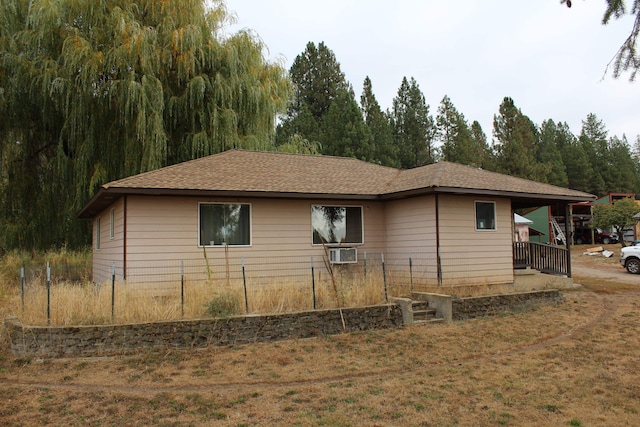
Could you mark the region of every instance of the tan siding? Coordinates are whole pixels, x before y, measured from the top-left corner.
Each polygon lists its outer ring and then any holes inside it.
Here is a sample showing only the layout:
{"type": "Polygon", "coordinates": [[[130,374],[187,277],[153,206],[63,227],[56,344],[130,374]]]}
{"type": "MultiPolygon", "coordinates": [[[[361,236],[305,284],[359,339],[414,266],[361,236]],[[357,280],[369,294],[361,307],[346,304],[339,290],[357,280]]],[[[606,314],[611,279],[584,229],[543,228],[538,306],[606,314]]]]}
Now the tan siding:
{"type": "Polygon", "coordinates": [[[512,213],[509,199],[494,199],[460,196],[439,196],[440,237],[443,284],[488,284],[509,283],[513,282],[512,239],[512,213]],[[489,201],[496,202],[496,230],[475,231],[475,201],[489,201]]]}
{"type": "Polygon", "coordinates": [[[418,277],[424,284],[431,285],[436,283],[437,277],[435,196],[426,196],[389,202],[388,202],[385,211],[386,225],[387,257],[390,262],[390,269],[394,269],[393,262],[405,268],[410,256],[412,260],[414,277],[418,277]]]}
{"type": "MultiPolygon", "coordinates": [[[[170,265],[175,273],[181,261],[199,263],[204,261],[204,250],[210,263],[218,269],[228,256],[236,271],[243,256],[248,270],[255,270],[254,266],[258,263],[267,275],[269,267],[281,275],[285,264],[296,262],[310,263],[313,256],[319,266],[326,252],[322,246],[312,245],[311,208],[312,204],[338,204],[322,200],[290,200],[226,198],[182,198],[139,196],[129,196],[127,208],[128,213],[127,232],[128,249],[127,254],[128,270],[142,267],[151,270],[157,265],[163,268],[170,265]],[[251,246],[244,246],[218,247],[198,247],[198,203],[251,203],[251,246]]],[[[344,201],[341,205],[363,206],[365,244],[357,245],[360,255],[364,251],[382,251],[384,247],[384,215],[382,202],[370,202],[344,201]]]]}
{"type": "Polygon", "coordinates": [[[122,277],[123,248],[124,242],[124,198],[120,198],[114,203],[98,215],[93,221],[93,267],[94,275],[93,280],[98,283],[108,280],[111,274],[112,267],[115,263],[116,269],[116,275],[122,277]],[[100,249],[96,249],[96,221],[99,216],[100,220],[100,249]],[[114,211],[114,237],[110,238],[111,218],[111,214],[112,208],[114,211]]]}

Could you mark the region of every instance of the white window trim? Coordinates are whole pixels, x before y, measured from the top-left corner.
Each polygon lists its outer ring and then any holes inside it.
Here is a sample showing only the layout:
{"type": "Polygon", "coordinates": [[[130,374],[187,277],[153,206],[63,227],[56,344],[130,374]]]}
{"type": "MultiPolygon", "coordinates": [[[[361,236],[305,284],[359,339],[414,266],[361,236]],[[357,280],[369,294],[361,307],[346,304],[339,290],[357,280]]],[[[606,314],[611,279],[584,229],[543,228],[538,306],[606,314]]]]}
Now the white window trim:
{"type": "Polygon", "coordinates": [[[197,247],[202,248],[225,248],[226,245],[203,245],[200,241],[200,228],[201,220],[200,216],[201,208],[200,210],[201,205],[249,205],[249,244],[245,245],[228,245],[230,247],[238,248],[247,247],[251,247],[253,244],[253,207],[252,203],[242,202],[199,202],[198,204],[197,213],[198,217],[197,224],[197,247]]]}
{"type": "Polygon", "coordinates": [[[475,200],[474,203],[473,218],[475,231],[480,232],[496,232],[498,228],[497,211],[497,205],[495,201],[489,200],[475,200]],[[493,206],[494,219],[495,223],[493,228],[477,228],[477,203],[485,203],[492,204],[493,206]]]}
{"type": "Polygon", "coordinates": [[[310,228],[311,240],[312,246],[319,247],[323,246],[334,247],[346,247],[361,246],[365,244],[364,219],[364,205],[332,204],[314,203],[310,205],[310,228]],[[315,206],[338,207],[342,208],[353,207],[359,207],[361,212],[361,231],[362,241],[359,243],[328,243],[324,244],[320,243],[313,243],[313,222],[312,214],[314,205],[315,206]]]}

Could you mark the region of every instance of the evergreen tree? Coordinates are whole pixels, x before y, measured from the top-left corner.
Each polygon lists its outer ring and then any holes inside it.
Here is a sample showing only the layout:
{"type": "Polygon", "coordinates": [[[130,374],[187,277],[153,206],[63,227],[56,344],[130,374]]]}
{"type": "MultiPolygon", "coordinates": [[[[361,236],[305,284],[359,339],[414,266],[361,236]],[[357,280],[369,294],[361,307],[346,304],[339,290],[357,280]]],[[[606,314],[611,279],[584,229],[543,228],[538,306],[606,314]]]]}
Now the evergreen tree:
{"type": "Polygon", "coordinates": [[[594,194],[599,195],[605,194],[609,191],[607,183],[611,181],[610,176],[609,163],[608,142],[607,131],[603,122],[597,118],[596,114],[590,113],[582,123],[582,129],[579,137],[579,141],[586,155],[591,167],[591,174],[589,182],[589,191],[594,194]]]}
{"type": "Polygon", "coordinates": [[[611,138],[609,145],[609,175],[608,191],[612,192],[627,193],[636,193],[640,187],[640,175],[637,174],[636,168],[636,164],[633,158],[631,148],[625,136],[621,139],[615,137],[611,138]]]}
{"type": "Polygon", "coordinates": [[[429,108],[425,101],[425,98],[414,78],[409,81],[404,76],[396,97],[394,98],[391,116],[394,133],[394,142],[398,150],[401,168],[411,168],[433,163],[432,143],[435,135],[435,126],[433,118],[429,113],[429,108]]]}
{"type": "Polygon", "coordinates": [[[445,95],[440,104],[436,118],[436,134],[438,139],[441,143],[442,160],[468,165],[475,165],[480,166],[482,158],[478,156],[474,139],[470,129],[463,114],[456,109],[449,97],[445,95]]]}
{"type": "Polygon", "coordinates": [[[371,134],[364,124],[364,119],[358,105],[353,91],[343,74],[333,52],[322,42],[316,47],[315,43],[309,41],[304,52],[297,56],[289,72],[293,88],[293,96],[286,115],[278,126],[276,140],[277,145],[289,144],[292,137],[305,139],[318,144],[323,154],[355,157],[365,160],[372,160],[371,134]]]}
{"type": "Polygon", "coordinates": [[[511,98],[505,97],[499,108],[499,114],[494,116],[494,135],[497,141],[494,146],[496,153],[497,168],[499,172],[528,179],[540,181],[544,179],[545,171],[536,161],[537,131],[533,122],[518,109],[511,98]]]}
{"type": "Polygon", "coordinates": [[[73,245],[88,242],[88,228],[75,219],[75,214],[100,185],[108,181],[234,147],[261,149],[272,147],[276,113],[284,107],[290,87],[282,67],[264,61],[262,43],[246,31],[222,38],[219,32],[228,19],[223,2],[217,1],[207,8],[202,0],[163,2],[149,0],[33,1],[6,0],[0,3],[0,143],[2,177],[0,183],[0,246],[47,247],[66,243],[73,245]]]}
{"type": "Polygon", "coordinates": [[[339,91],[330,106],[329,110],[323,117],[319,139],[323,154],[346,157],[352,157],[367,161],[372,161],[371,135],[364,122],[360,108],[355,100],[353,89],[339,91]]]}
{"type": "Polygon", "coordinates": [[[558,147],[558,132],[557,127],[554,121],[550,119],[543,122],[541,126],[539,142],[537,150],[537,161],[542,164],[547,172],[544,182],[563,187],[568,186],[568,179],[565,166],[563,160],[562,155],[558,147]]]}
{"type": "Polygon", "coordinates": [[[557,147],[561,155],[567,176],[568,183],[568,187],[576,190],[589,192],[589,181],[592,173],[592,169],[586,154],[578,140],[571,131],[567,123],[563,122],[556,125],[555,139],[557,147]]]}
{"type": "Polygon", "coordinates": [[[373,93],[371,79],[367,76],[364,81],[363,88],[363,92],[361,96],[361,106],[365,122],[371,135],[373,147],[372,160],[376,163],[392,167],[399,167],[400,165],[398,158],[397,148],[393,142],[393,132],[388,114],[384,113],[373,93]]]}
{"type": "Polygon", "coordinates": [[[477,161],[471,165],[488,170],[495,171],[496,169],[492,153],[488,143],[486,135],[478,121],[474,121],[471,126],[472,141],[473,141],[475,157],[477,161]]]}

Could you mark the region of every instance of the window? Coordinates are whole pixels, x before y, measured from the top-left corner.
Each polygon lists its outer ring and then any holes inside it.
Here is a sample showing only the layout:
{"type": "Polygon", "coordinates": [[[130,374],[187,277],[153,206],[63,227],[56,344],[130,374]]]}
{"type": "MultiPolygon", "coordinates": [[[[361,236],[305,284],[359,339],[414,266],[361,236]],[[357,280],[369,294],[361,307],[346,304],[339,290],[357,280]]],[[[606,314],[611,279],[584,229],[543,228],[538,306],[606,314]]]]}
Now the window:
{"type": "Polygon", "coordinates": [[[113,239],[115,234],[115,210],[113,207],[110,212],[110,239],[113,239]]]}
{"type": "Polygon", "coordinates": [[[250,204],[200,204],[199,209],[199,246],[244,245],[250,245],[250,204]]]}
{"type": "Polygon", "coordinates": [[[100,221],[100,217],[98,217],[97,219],[96,217],[95,230],[95,234],[96,232],[95,239],[95,247],[96,249],[100,249],[100,237],[101,232],[100,221]]]}
{"type": "Polygon", "coordinates": [[[496,225],[495,202],[489,202],[475,201],[475,208],[476,230],[496,230],[496,225]]]}
{"type": "Polygon", "coordinates": [[[358,206],[349,207],[347,206],[327,206],[313,205],[312,211],[313,244],[338,244],[342,243],[353,244],[359,244],[363,243],[363,230],[362,207],[358,206]]]}

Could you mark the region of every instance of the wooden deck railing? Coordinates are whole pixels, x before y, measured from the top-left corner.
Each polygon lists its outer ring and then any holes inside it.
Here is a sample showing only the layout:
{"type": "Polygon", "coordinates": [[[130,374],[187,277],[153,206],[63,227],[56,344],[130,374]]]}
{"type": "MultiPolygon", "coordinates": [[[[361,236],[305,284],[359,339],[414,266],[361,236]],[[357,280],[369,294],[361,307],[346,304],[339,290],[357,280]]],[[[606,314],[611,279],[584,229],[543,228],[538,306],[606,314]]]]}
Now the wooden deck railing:
{"type": "Polygon", "coordinates": [[[569,252],[567,249],[551,245],[533,242],[514,242],[513,250],[514,262],[514,268],[521,269],[528,267],[540,271],[544,273],[560,275],[569,275],[569,252]]]}

